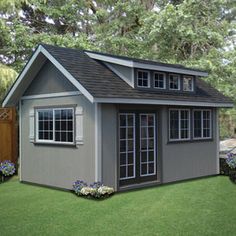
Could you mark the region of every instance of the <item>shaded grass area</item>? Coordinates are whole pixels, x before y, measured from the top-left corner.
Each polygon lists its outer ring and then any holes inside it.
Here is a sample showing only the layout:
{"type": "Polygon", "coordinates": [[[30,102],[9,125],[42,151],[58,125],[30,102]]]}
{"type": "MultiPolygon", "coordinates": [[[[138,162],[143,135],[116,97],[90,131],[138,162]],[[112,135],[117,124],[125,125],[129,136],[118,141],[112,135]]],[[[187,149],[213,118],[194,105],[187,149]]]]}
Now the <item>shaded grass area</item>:
{"type": "Polygon", "coordinates": [[[15,177],[9,181],[0,185],[0,235],[3,236],[15,235],[19,236],[24,235],[51,235],[132,235],[222,235],[236,235],[236,185],[230,182],[228,177],[222,176],[208,178],[190,181],[117,194],[107,200],[97,201],[80,198],[68,192],[35,186],[19,183],[17,177],[15,177]]]}

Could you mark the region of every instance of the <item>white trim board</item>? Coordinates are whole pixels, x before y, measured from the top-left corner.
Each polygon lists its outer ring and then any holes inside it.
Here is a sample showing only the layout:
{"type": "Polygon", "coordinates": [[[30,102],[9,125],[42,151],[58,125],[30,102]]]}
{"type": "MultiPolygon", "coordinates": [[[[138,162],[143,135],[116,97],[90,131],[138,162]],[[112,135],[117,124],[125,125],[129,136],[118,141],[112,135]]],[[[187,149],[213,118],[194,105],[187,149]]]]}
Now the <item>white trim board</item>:
{"type": "Polygon", "coordinates": [[[21,139],[22,133],[22,108],[21,99],[18,104],[19,104],[19,178],[21,182],[22,180],[22,137],[21,139]]]}
{"type": "Polygon", "coordinates": [[[136,68],[153,70],[167,72],[177,73],[191,75],[204,76],[202,77],[208,76],[208,73],[203,71],[198,71],[193,69],[177,68],[169,66],[159,65],[155,65],[137,62],[135,62],[131,59],[124,59],[116,58],[111,56],[98,54],[98,53],[89,52],[85,52],[88,56],[94,59],[100,60],[105,62],[112,63],[129,67],[136,68]]]}
{"type": "Polygon", "coordinates": [[[41,53],[54,64],[54,65],[78,90],[87,97],[90,102],[93,102],[94,99],[92,95],[71,75],[55,58],[41,45],[39,45],[37,49],[34,53],[17,79],[15,83],[7,95],[2,104],[4,108],[8,103],[10,99],[22,81],[33,63],[37,58],[40,53],[41,53]]]}
{"type": "Polygon", "coordinates": [[[101,104],[95,103],[95,182],[102,181],[102,129],[101,112],[101,104]]]}
{"type": "Polygon", "coordinates": [[[51,98],[60,97],[74,96],[81,95],[82,93],[78,91],[72,91],[70,92],[65,92],[53,93],[47,94],[31,95],[24,96],[20,99],[24,100],[39,99],[51,98]]]}
{"type": "Polygon", "coordinates": [[[168,100],[164,100],[144,99],[135,99],[115,98],[95,98],[94,102],[103,103],[111,103],[130,104],[141,104],[160,105],[166,105],[185,106],[193,106],[212,107],[219,107],[224,108],[222,107],[232,108],[234,107],[233,103],[220,103],[200,102],[196,102],[184,101],[168,100]]]}

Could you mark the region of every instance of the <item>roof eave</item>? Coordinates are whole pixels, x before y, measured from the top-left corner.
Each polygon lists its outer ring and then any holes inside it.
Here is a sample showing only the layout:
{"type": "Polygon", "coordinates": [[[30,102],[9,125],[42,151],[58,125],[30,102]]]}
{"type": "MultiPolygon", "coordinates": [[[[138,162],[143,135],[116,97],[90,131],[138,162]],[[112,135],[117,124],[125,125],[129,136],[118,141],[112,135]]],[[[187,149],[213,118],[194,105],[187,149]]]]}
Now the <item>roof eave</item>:
{"type": "Polygon", "coordinates": [[[227,108],[233,108],[234,106],[234,104],[230,102],[226,103],[214,102],[204,102],[198,101],[200,102],[186,101],[169,100],[145,99],[138,99],[120,98],[96,98],[95,97],[94,102],[98,103],[102,103],[129,104],[140,104],[159,105],[165,105],[184,106],[191,106],[208,107],[227,108]]]}
{"type": "Polygon", "coordinates": [[[92,52],[85,51],[86,54],[90,57],[94,59],[110,63],[119,64],[117,65],[126,66],[132,68],[136,68],[145,69],[162,71],[176,73],[191,75],[194,75],[204,77],[208,76],[208,73],[204,71],[201,71],[188,68],[178,68],[169,66],[159,65],[148,64],[144,63],[136,62],[132,60],[128,60],[117,58],[111,56],[103,55],[92,52]]]}

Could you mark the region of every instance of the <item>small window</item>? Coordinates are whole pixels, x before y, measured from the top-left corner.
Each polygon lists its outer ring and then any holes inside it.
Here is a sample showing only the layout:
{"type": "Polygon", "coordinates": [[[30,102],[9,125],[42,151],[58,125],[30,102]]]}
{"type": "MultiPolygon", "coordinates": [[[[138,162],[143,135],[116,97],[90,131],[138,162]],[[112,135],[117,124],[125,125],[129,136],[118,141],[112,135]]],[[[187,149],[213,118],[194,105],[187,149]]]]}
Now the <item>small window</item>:
{"type": "Polygon", "coordinates": [[[189,140],[190,138],[190,111],[187,109],[170,109],[169,112],[169,137],[170,141],[185,140],[189,140]]]}
{"type": "Polygon", "coordinates": [[[189,76],[184,76],[183,79],[183,90],[186,91],[193,91],[193,77],[189,76]]]}
{"type": "Polygon", "coordinates": [[[165,74],[163,73],[154,73],[154,88],[163,89],[167,88],[166,87],[166,85],[165,74]]]}
{"type": "Polygon", "coordinates": [[[146,88],[150,87],[150,76],[148,71],[138,71],[137,84],[138,87],[146,87],[146,88]]]}
{"type": "Polygon", "coordinates": [[[179,75],[171,74],[169,76],[169,89],[172,90],[180,90],[180,80],[179,75]]]}
{"type": "Polygon", "coordinates": [[[194,110],[193,113],[193,135],[194,139],[206,139],[211,138],[211,110],[194,110]]]}
{"type": "Polygon", "coordinates": [[[36,125],[36,134],[37,136],[36,141],[38,142],[51,143],[70,144],[74,143],[74,108],[51,108],[47,109],[37,109],[36,112],[36,118],[37,116],[36,125]]]}

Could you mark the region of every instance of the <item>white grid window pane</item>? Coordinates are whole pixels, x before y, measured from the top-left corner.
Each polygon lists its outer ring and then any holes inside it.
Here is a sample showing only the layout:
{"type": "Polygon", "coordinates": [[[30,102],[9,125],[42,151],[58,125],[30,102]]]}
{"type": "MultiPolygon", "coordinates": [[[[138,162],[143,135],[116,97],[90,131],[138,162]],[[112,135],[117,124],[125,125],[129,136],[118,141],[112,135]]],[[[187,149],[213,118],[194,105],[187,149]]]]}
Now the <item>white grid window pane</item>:
{"type": "Polygon", "coordinates": [[[169,136],[170,140],[188,140],[190,137],[190,112],[189,110],[179,109],[173,109],[169,111],[169,136]]]}
{"type": "Polygon", "coordinates": [[[194,128],[193,126],[194,134],[194,138],[199,138],[197,139],[206,138],[210,138],[211,136],[211,111],[209,110],[196,110],[193,112],[194,116],[193,115],[194,123],[194,128]]]}
{"type": "Polygon", "coordinates": [[[149,73],[145,71],[138,71],[137,83],[138,87],[149,87],[149,73]]]}
{"type": "Polygon", "coordinates": [[[154,87],[157,88],[164,89],[165,87],[165,75],[162,73],[155,73],[154,76],[154,87]]]}
{"type": "Polygon", "coordinates": [[[193,91],[193,78],[191,77],[184,77],[183,80],[183,90],[186,91],[193,91]]]}
{"type": "Polygon", "coordinates": [[[135,118],[134,114],[130,113],[121,113],[119,116],[119,128],[120,155],[120,180],[130,179],[135,177],[135,129],[134,131],[135,125],[135,118]]]}
{"type": "Polygon", "coordinates": [[[55,141],[62,142],[73,142],[73,109],[58,109],[54,111],[55,119],[55,141]]]}
{"type": "Polygon", "coordinates": [[[38,112],[38,139],[41,140],[53,140],[53,111],[48,109],[46,109],[38,112]]]}
{"type": "Polygon", "coordinates": [[[179,82],[179,76],[177,75],[169,75],[169,89],[174,90],[179,90],[180,87],[179,82]]]}
{"type": "Polygon", "coordinates": [[[156,151],[155,142],[155,115],[153,114],[140,114],[140,175],[142,176],[146,176],[153,175],[156,173],[155,166],[155,155],[156,151]]]}

